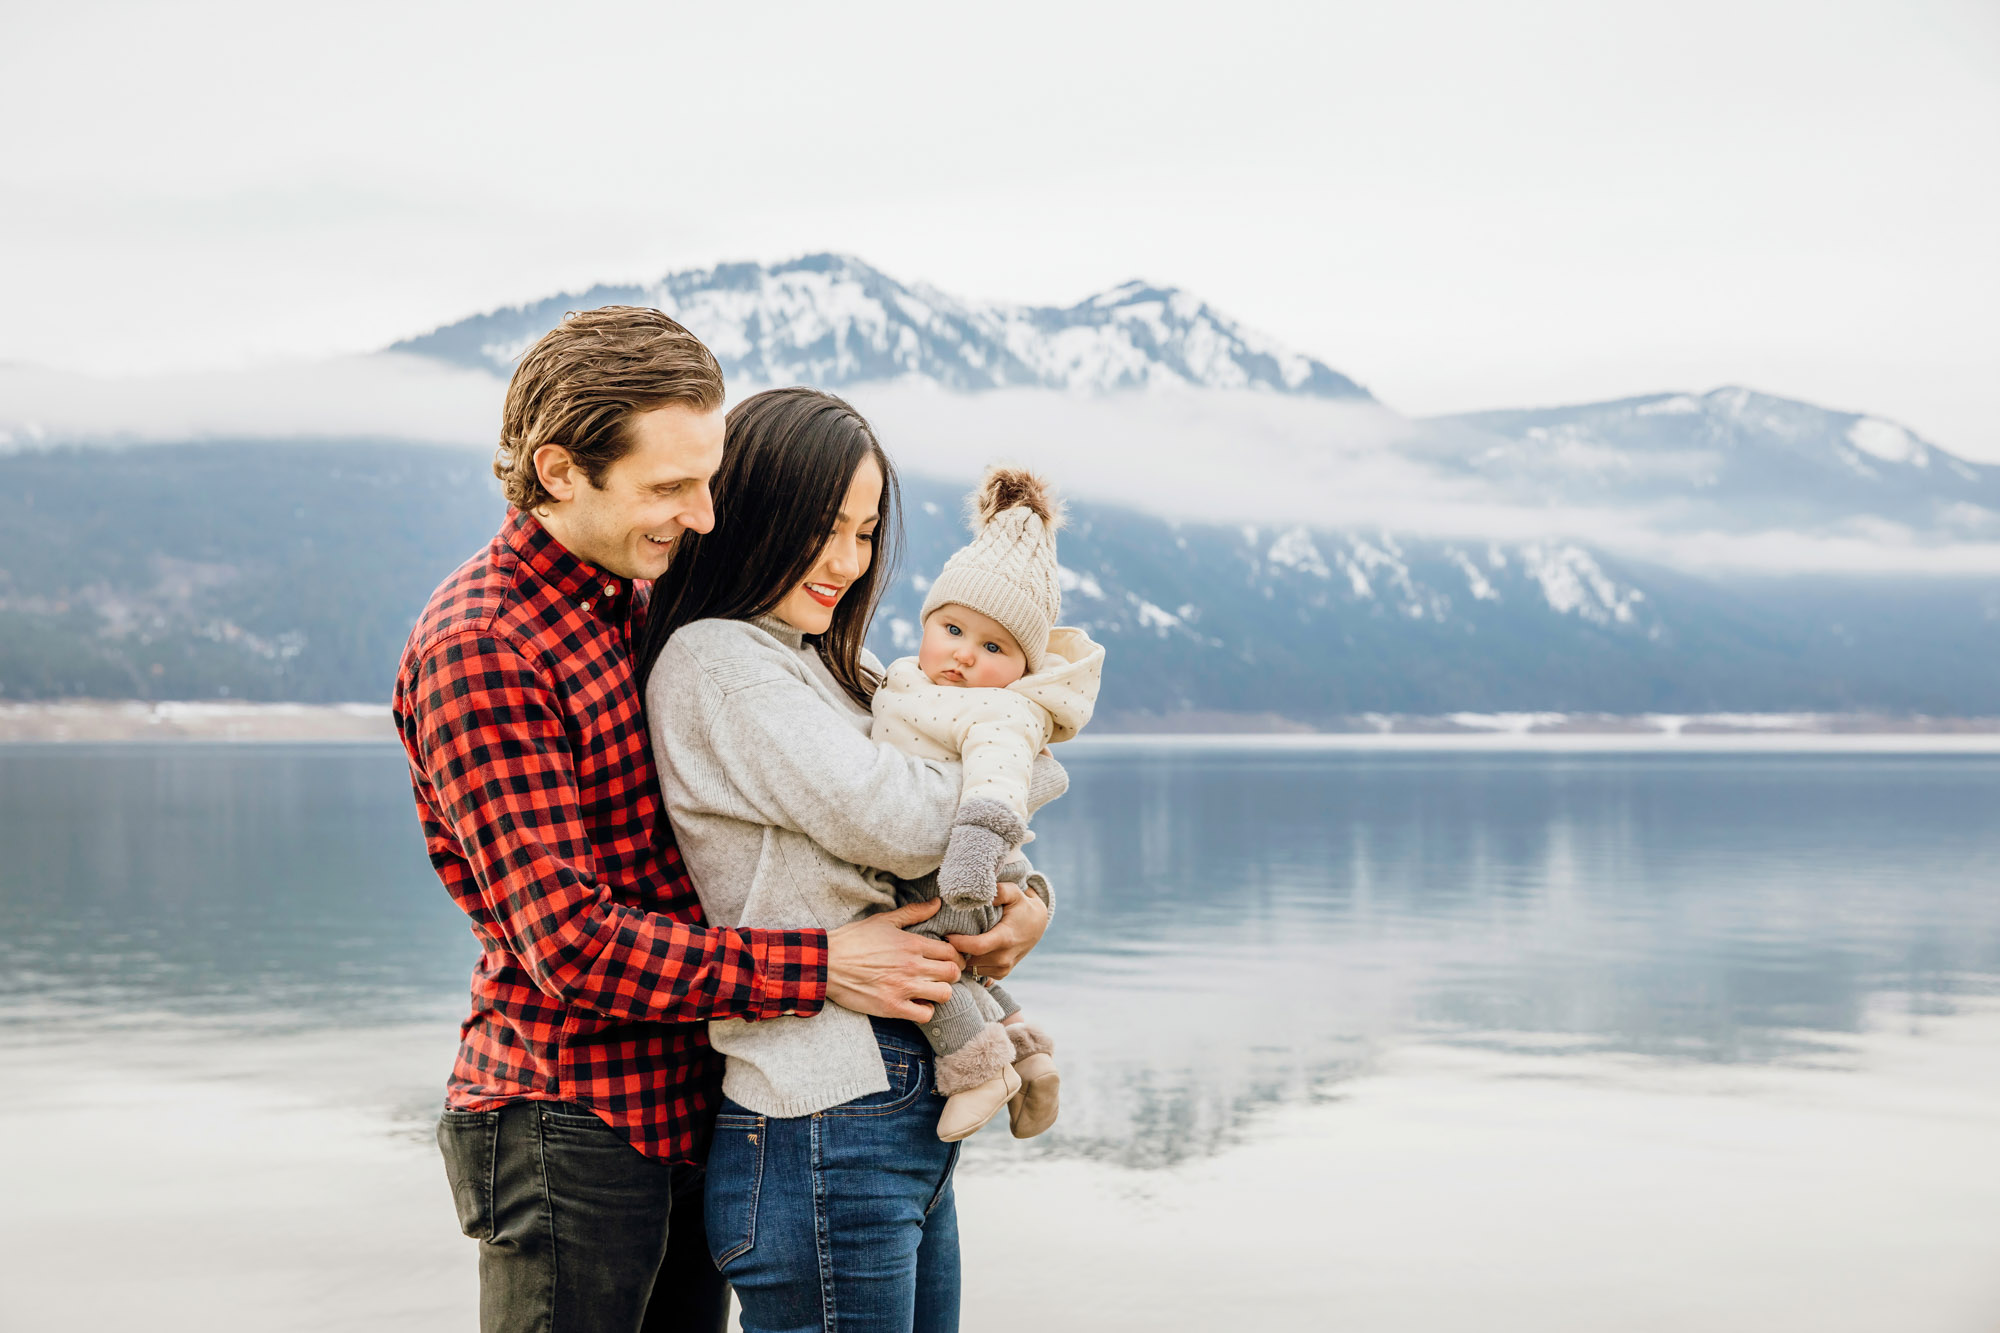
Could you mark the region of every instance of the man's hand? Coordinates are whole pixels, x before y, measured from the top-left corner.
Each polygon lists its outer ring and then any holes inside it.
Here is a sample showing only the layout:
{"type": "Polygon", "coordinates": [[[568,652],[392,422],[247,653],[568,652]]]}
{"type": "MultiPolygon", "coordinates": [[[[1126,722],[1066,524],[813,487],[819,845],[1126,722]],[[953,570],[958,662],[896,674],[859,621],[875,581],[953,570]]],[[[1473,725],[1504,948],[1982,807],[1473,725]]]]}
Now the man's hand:
{"type": "Polygon", "coordinates": [[[960,976],[959,952],[947,943],[904,932],[904,927],[928,919],[943,906],[938,900],[912,904],[835,929],[828,934],[828,1001],[861,1013],[924,1022],[932,1016],[933,1006],[950,998],[950,984],[960,976]]]}
{"type": "Polygon", "coordinates": [[[952,935],[947,937],[949,944],[967,957],[975,975],[998,980],[1004,978],[1039,941],[1049,925],[1049,913],[1040,896],[1024,892],[1017,883],[1001,882],[994,902],[1003,908],[1002,920],[992,929],[977,936],[952,935]]]}

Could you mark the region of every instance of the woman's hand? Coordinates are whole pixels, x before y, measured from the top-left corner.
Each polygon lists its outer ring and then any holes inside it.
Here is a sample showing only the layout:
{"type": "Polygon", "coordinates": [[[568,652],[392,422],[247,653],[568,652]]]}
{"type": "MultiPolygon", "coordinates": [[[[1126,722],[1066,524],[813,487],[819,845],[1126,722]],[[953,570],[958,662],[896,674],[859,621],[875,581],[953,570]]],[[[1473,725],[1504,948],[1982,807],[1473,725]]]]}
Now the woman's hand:
{"type": "Polygon", "coordinates": [[[858,1013],[923,1022],[931,1018],[934,1005],[951,998],[950,984],[961,975],[957,951],[944,942],[906,933],[903,927],[925,920],[941,909],[937,899],[876,914],[828,933],[827,1000],[858,1013]]]}
{"type": "Polygon", "coordinates": [[[1024,892],[1017,883],[1001,882],[994,902],[1003,909],[1002,919],[993,929],[976,936],[950,935],[946,941],[966,957],[974,975],[998,980],[1004,978],[1039,941],[1048,927],[1050,914],[1039,896],[1024,892]]]}

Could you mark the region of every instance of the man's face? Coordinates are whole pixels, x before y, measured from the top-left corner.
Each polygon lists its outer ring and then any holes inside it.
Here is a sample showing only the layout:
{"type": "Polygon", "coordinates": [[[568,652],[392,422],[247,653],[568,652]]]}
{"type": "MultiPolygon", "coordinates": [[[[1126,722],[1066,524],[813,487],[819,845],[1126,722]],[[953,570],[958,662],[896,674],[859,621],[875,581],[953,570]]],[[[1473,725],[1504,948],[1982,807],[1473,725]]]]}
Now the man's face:
{"type": "Polygon", "coordinates": [[[560,446],[543,446],[535,460],[544,485],[554,499],[537,512],[546,529],[572,554],[614,575],[637,580],[655,580],[667,569],[676,539],[683,531],[710,532],[715,520],[709,484],[722,459],[726,422],[722,408],[706,411],[677,402],[636,414],[626,424],[630,448],[605,471],[600,484],[594,486],[560,446]]]}

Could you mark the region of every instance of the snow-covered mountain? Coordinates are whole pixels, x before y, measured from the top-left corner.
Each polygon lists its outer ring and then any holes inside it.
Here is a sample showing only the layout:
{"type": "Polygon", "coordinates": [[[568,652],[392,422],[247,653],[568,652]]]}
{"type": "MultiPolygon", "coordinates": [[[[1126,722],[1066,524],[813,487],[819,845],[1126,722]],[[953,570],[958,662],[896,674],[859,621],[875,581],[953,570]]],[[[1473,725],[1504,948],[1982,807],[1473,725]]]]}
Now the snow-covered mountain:
{"type": "Polygon", "coordinates": [[[615,302],[648,303],[678,316],[714,347],[738,394],[772,382],[835,386],[869,416],[909,472],[958,482],[998,456],[1049,469],[1070,495],[1183,519],[1362,531],[1578,542],[1680,567],[1971,571],[2000,569],[2000,467],[1969,463],[1891,421],[1734,388],[1412,421],[1323,363],[1248,332],[1189,293],[1132,282],[1064,309],[978,304],[893,278],[855,258],[823,254],[778,264],[741,263],[671,274],[651,284],[600,286],[462,320],[377,354],[315,364],[120,383],[0,366],[0,443],[320,437],[406,439],[490,448],[505,378],[521,351],[569,311],[615,302]]]}
{"type": "Polygon", "coordinates": [[[603,286],[468,318],[389,349],[507,375],[520,354],[568,311],[610,304],[649,304],[680,320],[713,348],[728,378],[759,384],[811,383],[825,388],[915,376],[958,391],[1023,386],[1104,390],[1179,385],[1229,389],[1258,389],[1328,398],[1367,399],[1367,391],[1334,369],[1242,327],[1188,292],[1134,280],[1067,307],[981,305],[920,285],[906,285],[854,257],[818,254],[779,264],[738,263],[672,274],[648,285],[603,286]]]}
{"type": "MultiPolygon", "coordinates": [[[[1585,541],[1532,538],[1461,540],[1328,525],[1183,522],[1078,498],[1061,541],[1064,621],[1085,626],[1111,650],[1098,728],[1279,724],[1342,727],[1363,713],[1911,711],[1946,716],[2000,716],[2000,585],[1992,578],[1687,576],[1585,541]]],[[[0,702],[54,698],[383,700],[406,633],[437,581],[490,538],[503,513],[485,457],[461,449],[350,441],[278,448],[251,442],[0,452],[0,702]]],[[[873,646],[886,657],[909,649],[927,581],[964,539],[961,484],[903,475],[907,543],[874,625],[873,646]]]]}
{"type": "MultiPolygon", "coordinates": [[[[1496,411],[1411,422],[1394,414],[1339,371],[1245,330],[1189,293],[1132,282],[1066,308],[980,305],[895,279],[853,257],[823,254],[772,265],[745,263],[671,274],[650,285],[604,286],[469,318],[390,349],[499,376],[566,311],[617,302],[655,305],[707,340],[736,384],[810,383],[841,389],[900,427],[895,438],[914,466],[939,473],[920,453],[944,440],[956,454],[978,453],[998,428],[1009,436],[993,448],[1059,469],[1073,492],[1160,508],[1194,491],[1180,472],[1189,458],[1252,460],[1265,501],[1243,494],[1245,477],[1222,481],[1231,511],[1245,518],[1351,525],[1357,514],[1394,513],[1401,531],[1420,530],[1443,501],[1453,508],[1441,522],[1519,532],[1502,511],[1549,514],[1551,536],[1562,536],[1560,511],[1581,513],[1591,538],[1615,540],[1619,532],[1771,534],[1926,545],[2000,540],[2000,468],[1966,462],[1893,422],[1733,387],[1540,409],[1496,411]],[[1057,401],[999,406],[959,396],[993,388],[1132,390],[1167,386],[1259,391],[1270,411],[1217,394],[1205,405],[1057,401]],[[1135,469],[1126,436],[1147,440],[1147,464],[1135,469]],[[952,393],[895,397],[911,385],[952,393]],[[1163,495],[1141,493],[1149,475],[1163,495]],[[1603,516],[1629,510],[1632,523],[1603,516]]],[[[1213,481],[1198,488],[1213,504],[1213,481]]]]}
{"type": "Polygon", "coordinates": [[[1644,507],[1657,524],[1749,530],[1825,525],[1864,518],[1891,522],[1940,539],[2000,539],[2000,468],[1960,459],[1894,422],[1727,386],[1701,395],[1682,392],[1571,406],[1488,412],[1436,419],[1422,452],[1460,475],[1481,478],[1503,495],[1525,502],[1644,507]]]}
{"type": "Polygon", "coordinates": [[[797,381],[839,388],[873,421],[903,473],[909,546],[874,627],[884,655],[909,647],[925,583],[962,539],[960,497],[984,463],[1003,456],[1047,470],[1073,503],[1063,548],[1065,615],[1115,648],[1106,728],[1234,713],[1323,726],[1366,712],[1850,710],[2000,715],[2000,468],[1962,460],[1893,422],[1735,388],[1421,420],[1404,418],[1327,365],[1251,334],[1187,293],[1132,283],[1064,309],[974,304],[895,280],[853,258],[823,254],[777,265],[736,264],[562,296],[461,321],[376,355],[264,373],[163,379],[143,389],[0,366],[0,697],[381,698],[403,633],[434,582],[489,534],[500,510],[487,469],[505,376],[522,350],[570,310],[623,301],[666,309],[708,341],[737,389],[797,381]],[[147,440],[159,449],[62,449],[147,440]]]}

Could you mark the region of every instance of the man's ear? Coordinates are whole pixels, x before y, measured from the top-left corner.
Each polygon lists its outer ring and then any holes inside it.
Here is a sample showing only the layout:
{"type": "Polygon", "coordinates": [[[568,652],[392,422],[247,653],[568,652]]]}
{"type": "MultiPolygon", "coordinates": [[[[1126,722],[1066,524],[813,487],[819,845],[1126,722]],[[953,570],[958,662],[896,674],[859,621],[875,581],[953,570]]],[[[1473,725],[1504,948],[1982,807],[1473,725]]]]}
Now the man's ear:
{"type": "Polygon", "coordinates": [[[534,462],[536,473],[543,487],[556,502],[565,502],[574,497],[581,475],[572,457],[564,447],[546,443],[535,451],[534,462]]]}

